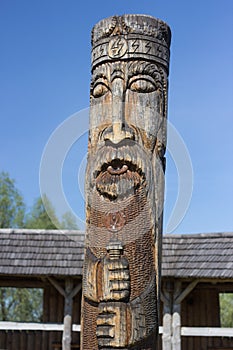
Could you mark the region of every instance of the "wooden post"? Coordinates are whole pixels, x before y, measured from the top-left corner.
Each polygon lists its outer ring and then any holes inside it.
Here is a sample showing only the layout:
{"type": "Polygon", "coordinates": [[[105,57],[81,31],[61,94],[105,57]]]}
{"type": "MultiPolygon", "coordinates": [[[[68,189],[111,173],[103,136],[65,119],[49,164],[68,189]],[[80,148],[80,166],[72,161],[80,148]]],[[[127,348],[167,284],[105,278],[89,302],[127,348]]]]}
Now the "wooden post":
{"type": "Polygon", "coordinates": [[[72,318],[73,300],[74,296],[80,291],[82,287],[82,283],[77,284],[73,289],[73,283],[74,285],[72,278],[67,278],[65,281],[65,289],[63,289],[59,283],[53,278],[51,277],[47,277],[47,278],[52,285],[57,289],[60,294],[64,296],[64,316],[63,323],[64,325],[62,339],[62,350],[70,350],[71,348],[71,343],[72,337],[71,339],[72,331],[72,318]]]}
{"type": "Polygon", "coordinates": [[[63,324],[64,322],[64,327],[62,341],[62,350],[70,350],[71,348],[71,343],[72,323],[72,316],[73,302],[73,298],[71,293],[73,289],[73,283],[72,279],[68,278],[65,281],[65,292],[64,319],[63,324]]]}
{"type": "Polygon", "coordinates": [[[181,350],[181,309],[180,304],[175,304],[173,305],[172,324],[172,350],[181,350]]]}
{"type": "Polygon", "coordinates": [[[90,108],[90,124],[87,167],[86,172],[86,230],[83,280],[81,350],[113,349],[157,349],[158,327],[158,311],[160,288],[160,265],[165,162],[167,103],[167,81],[169,69],[169,51],[171,34],[168,25],[154,17],[143,15],[125,15],[110,17],[101,21],[94,26],[92,33],[92,74],[90,108]]]}
{"type": "Polygon", "coordinates": [[[169,281],[167,281],[167,282],[163,284],[163,290],[161,293],[161,298],[163,302],[163,322],[162,327],[163,325],[162,344],[162,350],[172,350],[172,318],[173,298],[173,283],[169,281]]]}
{"type": "Polygon", "coordinates": [[[170,305],[166,304],[164,304],[163,311],[163,326],[162,345],[162,349],[165,350],[172,350],[172,318],[170,305]]]}
{"type": "Polygon", "coordinates": [[[180,296],[181,290],[181,282],[177,280],[174,284],[173,302],[172,319],[172,350],[181,350],[181,303],[176,301],[179,296],[180,296]]]}
{"type": "Polygon", "coordinates": [[[161,296],[163,303],[163,327],[162,346],[162,350],[181,350],[181,303],[186,296],[193,290],[199,281],[200,280],[194,280],[182,291],[182,281],[168,281],[163,284],[163,293],[162,291],[161,296]]]}

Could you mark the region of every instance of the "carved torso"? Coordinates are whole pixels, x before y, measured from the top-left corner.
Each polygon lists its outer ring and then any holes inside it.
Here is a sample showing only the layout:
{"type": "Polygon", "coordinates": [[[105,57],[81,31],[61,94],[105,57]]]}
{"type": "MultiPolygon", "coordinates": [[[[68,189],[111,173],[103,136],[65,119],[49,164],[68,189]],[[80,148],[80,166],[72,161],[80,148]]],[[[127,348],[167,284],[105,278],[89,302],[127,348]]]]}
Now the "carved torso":
{"type": "Polygon", "coordinates": [[[82,322],[82,350],[113,349],[155,349],[158,330],[158,318],[160,247],[160,238],[162,227],[162,218],[164,183],[164,156],[166,143],[167,79],[169,58],[170,30],[163,22],[148,16],[127,15],[119,17],[112,17],[98,23],[93,30],[92,75],[89,144],[86,177],[86,232],[83,283],[82,322]]]}

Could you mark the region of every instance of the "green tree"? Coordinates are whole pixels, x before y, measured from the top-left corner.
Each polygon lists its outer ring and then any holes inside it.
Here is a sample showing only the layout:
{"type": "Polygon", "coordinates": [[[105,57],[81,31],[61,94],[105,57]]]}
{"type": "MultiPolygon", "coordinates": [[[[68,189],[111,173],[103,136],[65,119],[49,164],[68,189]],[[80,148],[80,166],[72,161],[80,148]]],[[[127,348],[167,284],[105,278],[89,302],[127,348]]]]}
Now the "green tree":
{"type": "MultiPolygon", "coordinates": [[[[74,229],[78,229],[75,217],[69,212],[65,213],[62,218],[60,223],[51,204],[46,196],[37,198],[33,206],[27,215],[25,217],[25,205],[23,199],[15,185],[15,181],[11,179],[8,173],[2,172],[0,175],[0,228],[17,228],[40,229],[55,229],[59,228],[74,229]]],[[[43,296],[43,290],[35,288],[22,288],[0,287],[0,320],[5,321],[11,321],[38,322],[42,320],[43,296]]]]}
{"type": "Polygon", "coordinates": [[[9,287],[7,288],[0,288],[1,301],[0,306],[0,320],[5,321],[13,321],[18,322],[22,321],[27,322],[35,322],[42,321],[42,313],[43,301],[42,303],[43,295],[43,290],[36,288],[13,288],[9,287]]]}
{"type": "Polygon", "coordinates": [[[27,228],[36,229],[57,229],[59,226],[59,221],[56,216],[53,208],[51,204],[46,196],[44,196],[43,199],[40,197],[36,200],[31,210],[27,216],[26,219],[25,227],[27,228]]]}
{"type": "Polygon", "coordinates": [[[51,203],[47,197],[43,195],[43,199],[42,197],[37,198],[31,210],[26,217],[25,228],[38,229],[69,229],[73,230],[78,229],[78,227],[75,216],[71,212],[67,212],[63,214],[61,220],[58,219],[55,213],[55,211],[51,203]]]}
{"type": "MultiPolygon", "coordinates": [[[[5,321],[37,321],[41,319],[42,311],[42,298],[41,296],[42,290],[40,289],[10,288],[0,287],[0,320],[5,321]]],[[[15,185],[15,180],[11,179],[7,172],[0,172],[0,228],[24,228],[25,206],[23,199],[15,185]]]]}
{"type": "MultiPolygon", "coordinates": [[[[0,287],[0,320],[5,321],[40,321],[42,313],[42,295],[43,293],[42,289],[30,288],[31,289],[23,288],[0,287]]],[[[7,172],[0,172],[0,228],[25,228],[25,205],[23,199],[15,185],[15,180],[11,179],[7,172]]],[[[41,228],[55,228],[55,225],[52,226],[51,221],[48,220],[48,216],[44,214],[45,210],[39,206],[39,199],[36,207],[35,205],[34,212],[37,216],[34,220],[35,229],[39,224],[41,228]],[[35,221],[37,218],[37,224],[35,221]]],[[[33,225],[32,218],[34,214],[32,211],[30,219],[31,229],[33,225]]]]}
{"type": "Polygon", "coordinates": [[[224,327],[233,327],[233,293],[221,293],[220,296],[220,310],[221,326],[224,327]]]}
{"type": "Polygon", "coordinates": [[[75,216],[70,212],[67,212],[63,214],[62,219],[60,225],[61,228],[64,229],[74,230],[78,230],[79,228],[77,224],[75,216]]]}
{"type": "Polygon", "coordinates": [[[7,172],[1,172],[0,175],[0,228],[12,228],[23,227],[24,222],[25,210],[25,205],[22,197],[19,191],[15,186],[15,180],[11,179],[7,172]]]}

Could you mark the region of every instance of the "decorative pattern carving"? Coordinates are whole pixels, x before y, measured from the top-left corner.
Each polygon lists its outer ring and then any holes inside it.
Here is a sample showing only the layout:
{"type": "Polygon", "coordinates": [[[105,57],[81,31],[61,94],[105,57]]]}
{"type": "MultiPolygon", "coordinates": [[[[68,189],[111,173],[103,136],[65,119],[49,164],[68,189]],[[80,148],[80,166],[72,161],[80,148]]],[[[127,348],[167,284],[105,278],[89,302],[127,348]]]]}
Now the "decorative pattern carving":
{"type": "Polygon", "coordinates": [[[150,16],[138,15],[125,15],[105,19],[96,24],[92,33],[92,75],[88,163],[86,173],[86,243],[83,280],[82,323],[82,337],[81,346],[83,350],[113,349],[150,350],[155,349],[158,330],[158,320],[160,248],[160,239],[162,231],[162,222],[166,137],[167,97],[167,81],[169,61],[170,29],[165,23],[150,16]]]}

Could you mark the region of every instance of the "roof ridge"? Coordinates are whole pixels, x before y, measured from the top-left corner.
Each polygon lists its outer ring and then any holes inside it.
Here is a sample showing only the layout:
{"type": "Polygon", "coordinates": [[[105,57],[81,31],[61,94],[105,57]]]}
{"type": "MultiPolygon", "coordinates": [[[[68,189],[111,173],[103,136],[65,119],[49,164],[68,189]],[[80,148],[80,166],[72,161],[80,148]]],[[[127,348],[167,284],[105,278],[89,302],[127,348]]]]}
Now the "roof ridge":
{"type": "Polygon", "coordinates": [[[85,234],[85,231],[79,230],[60,229],[34,229],[8,228],[1,228],[0,230],[0,234],[3,233],[9,234],[20,233],[40,234],[58,234],[62,233],[67,234],[67,233],[72,234],[78,234],[82,235],[85,234]]]}
{"type": "Polygon", "coordinates": [[[179,234],[173,233],[167,234],[163,234],[163,238],[176,238],[174,239],[183,238],[202,238],[219,237],[233,237],[233,232],[214,232],[210,233],[197,233],[179,234]]]}

